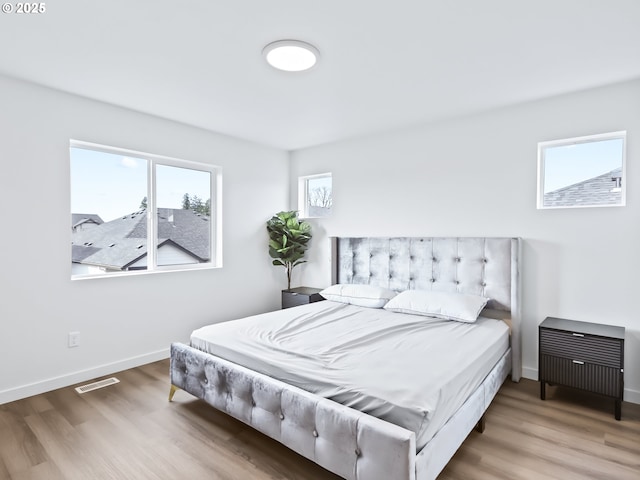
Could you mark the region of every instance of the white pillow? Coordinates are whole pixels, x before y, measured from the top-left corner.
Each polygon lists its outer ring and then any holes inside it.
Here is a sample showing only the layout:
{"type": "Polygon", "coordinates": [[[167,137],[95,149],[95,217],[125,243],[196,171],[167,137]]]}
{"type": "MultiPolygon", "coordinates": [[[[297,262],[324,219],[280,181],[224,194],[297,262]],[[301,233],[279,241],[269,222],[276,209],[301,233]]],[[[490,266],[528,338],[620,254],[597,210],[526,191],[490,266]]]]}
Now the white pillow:
{"type": "Polygon", "coordinates": [[[392,298],[396,295],[396,292],[385,288],[368,285],[356,284],[335,284],[319,292],[325,299],[337,302],[372,308],[381,308],[392,298]]]}
{"type": "Polygon", "coordinates": [[[427,316],[469,323],[475,322],[483,308],[484,308],[489,299],[481,296],[457,293],[451,293],[416,290],[408,290],[400,293],[387,303],[384,308],[389,311],[419,315],[427,316]]]}

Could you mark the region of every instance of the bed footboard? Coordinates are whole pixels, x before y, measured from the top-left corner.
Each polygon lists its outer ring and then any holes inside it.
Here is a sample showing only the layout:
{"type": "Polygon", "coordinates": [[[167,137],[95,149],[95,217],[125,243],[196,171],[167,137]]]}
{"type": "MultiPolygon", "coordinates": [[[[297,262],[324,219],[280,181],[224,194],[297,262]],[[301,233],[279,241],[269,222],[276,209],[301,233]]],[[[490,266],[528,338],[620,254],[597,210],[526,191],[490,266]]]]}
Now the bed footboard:
{"type": "Polygon", "coordinates": [[[177,387],[189,393],[285,445],[294,451],[342,477],[351,480],[415,480],[416,439],[413,432],[318,396],[270,377],[180,343],[173,343],[171,347],[171,359],[170,374],[172,387],[170,401],[177,387]]]}

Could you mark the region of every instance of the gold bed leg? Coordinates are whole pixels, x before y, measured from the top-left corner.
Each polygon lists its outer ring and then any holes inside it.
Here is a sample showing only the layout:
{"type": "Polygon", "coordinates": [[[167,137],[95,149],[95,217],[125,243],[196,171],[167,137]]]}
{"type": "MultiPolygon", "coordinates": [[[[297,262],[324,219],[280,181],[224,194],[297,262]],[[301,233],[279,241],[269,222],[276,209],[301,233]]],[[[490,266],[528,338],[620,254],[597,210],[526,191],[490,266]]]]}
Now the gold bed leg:
{"type": "Polygon", "coordinates": [[[179,388],[172,384],[170,387],[170,389],[168,401],[171,402],[175,393],[179,388]]]}

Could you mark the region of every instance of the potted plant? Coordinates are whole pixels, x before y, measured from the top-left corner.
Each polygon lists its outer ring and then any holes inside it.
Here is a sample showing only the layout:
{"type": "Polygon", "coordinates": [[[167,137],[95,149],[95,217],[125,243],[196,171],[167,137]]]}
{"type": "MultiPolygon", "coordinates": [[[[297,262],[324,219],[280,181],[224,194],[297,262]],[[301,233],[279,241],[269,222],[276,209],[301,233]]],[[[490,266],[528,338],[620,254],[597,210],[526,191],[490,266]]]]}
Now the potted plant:
{"type": "Polygon", "coordinates": [[[283,211],[274,215],[266,224],[269,235],[269,254],[273,261],[273,265],[285,267],[287,272],[288,288],[291,289],[291,276],[293,268],[298,265],[307,262],[303,258],[308,247],[308,242],[312,239],[311,231],[311,227],[308,222],[298,220],[298,211],[283,211]]]}

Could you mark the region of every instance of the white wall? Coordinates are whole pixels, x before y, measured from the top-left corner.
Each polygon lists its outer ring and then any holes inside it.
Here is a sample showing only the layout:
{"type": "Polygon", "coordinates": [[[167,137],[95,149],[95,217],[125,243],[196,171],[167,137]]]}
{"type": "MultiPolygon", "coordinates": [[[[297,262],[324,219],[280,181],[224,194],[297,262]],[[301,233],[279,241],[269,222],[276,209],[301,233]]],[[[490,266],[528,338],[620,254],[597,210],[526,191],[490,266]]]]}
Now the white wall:
{"type": "Polygon", "coordinates": [[[0,251],[0,403],[81,381],[168,356],[170,341],[186,341],[191,331],[200,325],[279,308],[280,290],[286,287],[286,274],[271,265],[267,252],[265,222],[273,213],[288,208],[289,154],[284,152],[10,79],[0,76],[0,213],[2,247],[0,251]],[[170,273],[132,277],[71,281],[70,246],[69,139],[75,139],[223,166],[223,269],[170,273]],[[67,333],[80,331],[81,346],[67,349],[67,333]]]}
{"type": "Polygon", "coordinates": [[[313,220],[315,231],[309,263],[301,270],[298,285],[324,287],[330,282],[328,236],[518,236],[523,238],[523,374],[537,380],[537,326],[546,316],[552,316],[626,326],[625,399],[640,404],[640,317],[638,313],[640,252],[640,80],[629,83],[553,98],[473,116],[297,151],[292,154],[291,199],[297,199],[297,176],[328,172],[333,174],[333,214],[331,218],[313,220]],[[627,130],[627,207],[615,208],[536,210],[537,142],[621,130],[627,130]]]}

